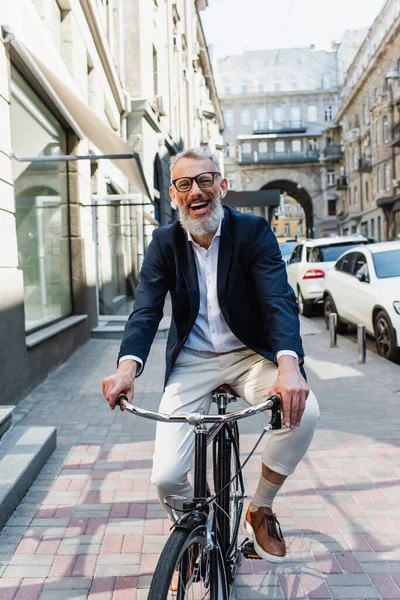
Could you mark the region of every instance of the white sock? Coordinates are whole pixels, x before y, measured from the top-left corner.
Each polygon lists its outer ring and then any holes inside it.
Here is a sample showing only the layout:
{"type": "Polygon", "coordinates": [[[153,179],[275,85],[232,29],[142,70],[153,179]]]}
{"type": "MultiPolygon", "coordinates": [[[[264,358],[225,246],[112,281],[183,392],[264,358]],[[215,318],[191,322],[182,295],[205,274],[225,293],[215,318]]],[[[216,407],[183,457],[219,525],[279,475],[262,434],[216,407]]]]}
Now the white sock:
{"type": "Polygon", "coordinates": [[[257,489],[252,500],[251,509],[254,513],[259,507],[266,507],[271,508],[276,495],[279,491],[282,486],[282,484],[277,485],[272,483],[267,480],[261,475],[257,489]]]}

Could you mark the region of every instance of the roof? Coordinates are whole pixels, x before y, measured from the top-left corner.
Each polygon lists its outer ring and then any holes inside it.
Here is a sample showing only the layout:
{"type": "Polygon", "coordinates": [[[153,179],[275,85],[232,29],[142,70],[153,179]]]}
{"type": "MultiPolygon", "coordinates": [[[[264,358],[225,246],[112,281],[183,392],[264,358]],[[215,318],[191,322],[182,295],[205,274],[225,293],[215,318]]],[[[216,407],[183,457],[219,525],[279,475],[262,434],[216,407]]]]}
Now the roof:
{"type": "Polygon", "coordinates": [[[400,241],[389,241],[387,242],[381,242],[370,244],[368,244],[365,246],[372,254],[386,251],[391,250],[399,250],[400,248],[400,241]]]}
{"type": "Polygon", "coordinates": [[[357,242],[363,243],[368,240],[364,236],[357,234],[352,235],[344,236],[338,236],[326,237],[322,238],[308,239],[304,240],[308,245],[313,246],[320,246],[337,244],[341,244],[357,242]]]}

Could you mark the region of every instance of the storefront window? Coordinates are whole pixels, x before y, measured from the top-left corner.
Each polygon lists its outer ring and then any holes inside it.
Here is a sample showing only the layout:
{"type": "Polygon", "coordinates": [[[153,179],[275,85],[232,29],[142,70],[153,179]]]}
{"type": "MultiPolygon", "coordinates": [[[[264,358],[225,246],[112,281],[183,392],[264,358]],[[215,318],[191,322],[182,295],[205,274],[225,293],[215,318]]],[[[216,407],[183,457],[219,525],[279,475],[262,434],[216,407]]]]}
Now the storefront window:
{"type": "MultiPolygon", "coordinates": [[[[68,197],[66,163],[57,161],[29,162],[20,162],[13,160],[13,173],[15,188],[17,238],[20,267],[23,271],[25,312],[25,329],[31,331],[72,313],[70,267],[70,246],[68,226],[68,197]]],[[[11,121],[12,151],[19,157],[43,157],[66,153],[66,133],[41,100],[20,75],[13,69],[12,74],[11,121]]]]}
{"type": "MultiPolygon", "coordinates": [[[[134,228],[134,216],[132,212],[132,207],[124,206],[119,202],[107,203],[113,205],[96,206],[97,253],[97,262],[99,294],[99,315],[126,315],[132,312],[135,284],[132,271],[133,257],[132,232],[134,228]]],[[[106,193],[111,196],[114,192],[109,186],[106,193]]]]}

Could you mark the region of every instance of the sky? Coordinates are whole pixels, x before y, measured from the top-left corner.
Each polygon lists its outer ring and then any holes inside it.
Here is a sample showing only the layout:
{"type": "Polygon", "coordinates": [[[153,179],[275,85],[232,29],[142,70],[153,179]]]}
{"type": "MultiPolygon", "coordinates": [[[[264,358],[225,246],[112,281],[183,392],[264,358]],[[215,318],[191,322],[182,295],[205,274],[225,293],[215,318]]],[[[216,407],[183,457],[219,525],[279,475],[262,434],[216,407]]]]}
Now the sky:
{"type": "Polygon", "coordinates": [[[212,44],[214,57],[219,58],[233,54],[240,54],[246,50],[252,50],[297,47],[307,47],[314,43],[316,49],[331,49],[332,41],[339,42],[346,30],[369,27],[385,3],[385,0],[208,0],[209,6],[201,14],[208,45],[212,44]]]}

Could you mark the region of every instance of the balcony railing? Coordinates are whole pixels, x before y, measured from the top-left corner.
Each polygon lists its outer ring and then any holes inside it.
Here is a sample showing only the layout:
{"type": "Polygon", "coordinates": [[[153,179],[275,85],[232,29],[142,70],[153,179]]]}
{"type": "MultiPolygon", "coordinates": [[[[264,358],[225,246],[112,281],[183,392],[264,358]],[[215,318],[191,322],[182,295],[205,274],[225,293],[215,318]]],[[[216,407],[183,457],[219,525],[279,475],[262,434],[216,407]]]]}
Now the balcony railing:
{"type": "Polygon", "coordinates": [[[338,160],[342,158],[343,156],[343,152],[342,148],[340,144],[331,144],[333,145],[329,145],[324,148],[323,153],[324,159],[329,160],[338,160]]]}
{"type": "Polygon", "coordinates": [[[364,158],[360,158],[358,162],[358,169],[360,172],[367,173],[372,172],[372,164],[370,159],[364,158]]]}
{"type": "Polygon", "coordinates": [[[319,150],[306,150],[308,151],[291,152],[293,151],[257,153],[256,151],[251,154],[243,154],[238,163],[247,165],[254,164],[284,163],[309,162],[315,162],[319,160],[320,154],[319,150]]]}
{"type": "Polygon", "coordinates": [[[339,190],[346,190],[348,186],[347,177],[348,176],[342,176],[338,178],[337,177],[336,185],[336,189],[339,190]]]}
{"type": "Polygon", "coordinates": [[[262,122],[258,122],[254,123],[254,128],[253,133],[257,134],[292,132],[305,132],[307,129],[307,124],[300,120],[288,120],[290,121],[273,122],[275,121],[262,122]]]}

